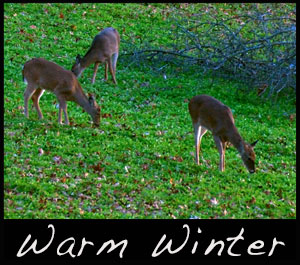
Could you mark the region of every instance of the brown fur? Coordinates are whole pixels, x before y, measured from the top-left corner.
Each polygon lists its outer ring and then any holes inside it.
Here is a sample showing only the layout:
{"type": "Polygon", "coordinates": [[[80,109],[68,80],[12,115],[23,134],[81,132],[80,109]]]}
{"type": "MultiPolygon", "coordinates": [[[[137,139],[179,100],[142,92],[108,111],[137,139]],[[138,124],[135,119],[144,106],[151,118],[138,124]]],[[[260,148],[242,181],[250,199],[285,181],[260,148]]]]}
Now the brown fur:
{"type": "Polygon", "coordinates": [[[100,108],[97,104],[92,96],[88,98],[84,93],[77,79],[73,73],[52,62],[46,60],[42,58],[35,58],[26,62],[22,71],[24,81],[27,82],[27,87],[24,93],[24,113],[27,118],[28,116],[28,102],[31,97],[40,119],[43,118],[39,105],[39,100],[45,89],[55,94],[59,103],[59,113],[58,120],[61,124],[62,114],[63,110],[65,118],[65,123],[69,124],[67,112],[67,105],[66,101],[74,101],[90,114],[95,124],[99,127],[100,117],[100,108]]]}
{"type": "Polygon", "coordinates": [[[98,67],[100,63],[105,63],[105,73],[104,77],[107,82],[107,70],[108,68],[112,76],[113,81],[116,85],[116,80],[115,76],[116,72],[116,65],[119,51],[120,37],[118,32],[116,29],[109,27],[111,28],[106,28],[96,35],[92,43],[90,48],[82,59],[78,54],[75,62],[72,67],[72,71],[78,78],[85,68],[94,63],[94,71],[92,81],[94,83],[98,67]]]}
{"type": "Polygon", "coordinates": [[[199,154],[201,141],[202,137],[208,130],[212,132],[214,139],[220,155],[220,165],[219,167],[221,171],[225,171],[225,148],[227,142],[231,142],[239,152],[244,163],[247,168],[251,173],[255,172],[255,154],[253,148],[256,142],[251,145],[244,142],[237,129],[234,123],[234,119],[230,108],[223,104],[223,103],[212,97],[207,95],[197,95],[191,99],[188,106],[194,129],[195,145],[196,153],[195,155],[196,163],[199,164],[199,154]]]}

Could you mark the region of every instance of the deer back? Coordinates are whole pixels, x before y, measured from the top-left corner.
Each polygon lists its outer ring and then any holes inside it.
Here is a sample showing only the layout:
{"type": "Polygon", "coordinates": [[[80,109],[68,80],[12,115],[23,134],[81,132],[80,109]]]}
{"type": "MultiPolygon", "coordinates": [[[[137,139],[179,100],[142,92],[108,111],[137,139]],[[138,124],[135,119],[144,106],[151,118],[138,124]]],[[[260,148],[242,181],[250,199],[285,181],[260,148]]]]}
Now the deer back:
{"type": "Polygon", "coordinates": [[[190,100],[189,105],[189,112],[191,116],[193,124],[199,123],[202,126],[209,130],[214,134],[226,134],[227,131],[231,131],[235,127],[234,123],[234,119],[230,108],[223,104],[223,103],[212,97],[207,95],[197,95],[190,100]]]}
{"type": "Polygon", "coordinates": [[[106,28],[96,35],[93,41],[91,46],[91,50],[94,50],[101,54],[105,57],[109,57],[114,53],[118,52],[119,48],[120,38],[119,34],[117,30],[111,27],[107,28],[106,28]]]}
{"type": "Polygon", "coordinates": [[[75,89],[83,93],[81,88],[76,78],[72,72],[67,70],[60,66],[55,63],[48,61],[42,58],[35,58],[28,61],[24,64],[23,73],[24,80],[29,84],[40,88],[48,90],[55,93],[58,93],[57,89],[60,89],[60,93],[68,93],[66,92],[73,93],[75,89]]]}
{"type": "Polygon", "coordinates": [[[111,57],[114,53],[118,53],[119,49],[120,37],[118,31],[111,27],[103,30],[98,34],[95,37],[89,49],[83,57],[78,54],[76,58],[75,62],[72,66],[71,71],[78,77],[80,76],[83,70],[91,64],[98,62],[104,62],[111,57]]]}
{"type": "Polygon", "coordinates": [[[99,126],[101,108],[97,104],[93,96],[89,95],[89,98],[85,95],[82,88],[75,75],[71,71],[67,70],[56,64],[52,62],[46,60],[42,58],[35,58],[26,62],[24,65],[22,72],[24,81],[29,84],[25,90],[31,90],[33,91],[38,88],[47,90],[52,92],[56,95],[58,99],[65,101],[73,101],[80,105],[81,107],[91,115],[95,124],[99,126]]]}

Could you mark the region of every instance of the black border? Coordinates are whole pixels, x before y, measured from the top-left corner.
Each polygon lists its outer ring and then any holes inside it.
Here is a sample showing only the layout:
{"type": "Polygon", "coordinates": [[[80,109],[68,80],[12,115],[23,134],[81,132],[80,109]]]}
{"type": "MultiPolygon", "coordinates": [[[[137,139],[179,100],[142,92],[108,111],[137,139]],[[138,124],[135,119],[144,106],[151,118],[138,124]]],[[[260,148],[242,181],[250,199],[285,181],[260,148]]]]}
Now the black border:
{"type": "MultiPolygon", "coordinates": [[[[1,210],[0,236],[1,240],[1,260],[6,264],[30,262],[31,264],[64,263],[70,262],[83,264],[92,262],[99,264],[117,263],[136,264],[146,264],[150,263],[169,264],[205,264],[230,262],[230,264],[261,263],[293,264],[300,258],[296,250],[300,249],[297,236],[299,230],[296,225],[296,220],[8,220],[3,219],[4,214],[1,210]],[[96,246],[100,246],[105,240],[113,239],[117,242],[127,237],[129,243],[121,260],[118,256],[118,251],[114,251],[110,254],[95,255],[97,247],[90,251],[88,247],[82,256],[73,259],[66,255],[61,257],[57,257],[55,245],[70,236],[75,237],[78,245],[83,237],[94,242],[96,246]],[[35,255],[30,252],[21,258],[16,258],[16,253],[29,233],[33,239],[37,238],[41,244],[44,239],[45,243],[49,237],[50,230],[47,228],[49,224],[53,224],[56,231],[55,238],[52,245],[43,254],[35,255]],[[175,244],[182,241],[186,231],[183,227],[184,223],[188,225],[191,230],[190,238],[185,248],[176,255],[163,254],[158,258],[152,258],[151,253],[163,234],[167,235],[166,243],[171,237],[175,244]],[[243,257],[231,257],[226,254],[226,246],[224,249],[221,258],[216,255],[217,250],[206,256],[202,253],[213,238],[217,240],[223,240],[227,246],[226,238],[236,236],[243,227],[245,240],[239,241],[232,251],[238,253],[243,253],[243,257]],[[246,254],[244,247],[256,240],[263,240],[267,249],[274,237],[285,243],[285,247],[278,246],[271,258],[266,255],[258,256],[250,256],[246,254]],[[198,249],[193,256],[190,252],[196,239],[199,243],[198,249]],[[203,233],[196,233],[199,227],[203,233]]],[[[2,74],[1,87],[4,88],[4,60],[1,62],[2,74]]],[[[3,107],[4,89],[2,89],[3,93],[1,99],[2,108],[1,123],[4,129],[3,107]]],[[[4,177],[4,164],[1,158],[1,172],[4,177]]],[[[4,141],[1,141],[2,158],[4,154],[4,141]]],[[[4,199],[3,181],[1,181],[2,195],[4,199]]],[[[4,12],[4,2],[1,6],[2,15],[4,12]]],[[[3,48],[0,55],[4,59],[3,48]]],[[[2,18],[2,30],[5,22],[2,18]]],[[[4,44],[4,35],[2,35],[2,44],[4,44]]],[[[3,139],[3,130],[1,130],[1,139],[3,139]]],[[[3,200],[1,200],[1,209],[3,209],[3,200]]]]}
{"type": "MultiPolygon", "coordinates": [[[[45,261],[58,262],[83,262],[92,261],[100,263],[111,261],[124,264],[132,263],[138,260],[145,262],[166,262],[190,264],[213,262],[238,262],[243,263],[247,261],[256,262],[280,262],[287,264],[296,260],[298,247],[296,240],[296,220],[190,220],[115,220],[3,220],[1,227],[1,231],[4,250],[3,257],[7,262],[12,261],[16,262],[35,261],[40,263],[45,261]],[[82,238],[94,243],[94,246],[86,246],[81,256],[73,258],[68,254],[59,257],[56,252],[59,244],[71,237],[76,239],[72,253],[76,256],[81,246],[82,238]],[[19,258],[16,255],[27,236],[31,233],[31,238],[24,251],[37,239],[37,250],[43,248],[50,240],[52,233],[52,228],[48,227],[51,223],[55,229],[53,242],[42,254],[35,254],[31,251],[19,258]],[[182,245],[187,236],[188,229],[183,225],[189,226],[189,236],[187,242],[179,252],[171,255],[166,251],[154,259],[151,254],[164,234],[166,238],[159,251],[172,239],[172,251],[182,245]],[[128,244],[123,253],[123,258],[119,257],[120,247],[108,254],[105,249],[99,256],[95,255],[101,246],[110,239],[114,240],[116,244],[124,239],[128,239],[128,244]],[[248,246],[256,240],[262,240],[265,246],[260,250],[266,254],[258,256],[252,256],[247,253],[248,246]],[[207,255],[203,254],[213,239],[217,241],[222,240],[225,246],[220,257],[218,254],[218,246],[207,255]],[[238,240],[231,249],[233,253],[241,254],[240,258],[228,255],[228,249],[233,241],[227,241],[227,237],[237,237],[243,229],[242,240],[238,240]],[[274,250],[273,255],[267,256],[272,247],[274,237],[278,241],[284,242],[285,246],[277,245],[274,250]],[[196,241],[198,242],[195,254],[190,253],[196,241]],[[201,233],[197,232],[200,227],[201,233]]],[[[65,244],[61,251],[66,251],[70,246],[73,240],[65,244]]]]}

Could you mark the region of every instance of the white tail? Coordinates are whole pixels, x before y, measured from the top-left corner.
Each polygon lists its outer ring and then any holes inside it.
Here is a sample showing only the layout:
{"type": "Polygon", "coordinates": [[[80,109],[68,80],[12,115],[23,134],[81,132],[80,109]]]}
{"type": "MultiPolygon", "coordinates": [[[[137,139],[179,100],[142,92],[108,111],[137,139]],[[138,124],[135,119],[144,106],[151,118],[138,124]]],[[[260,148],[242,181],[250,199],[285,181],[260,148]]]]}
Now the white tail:
{"type": "Polygon", "coordinates": [[[219,167],[221,171],[225,171],[225,148],[226,142],[231,142],[236,149],[238,150],[246,167],[250,173],[255,173],[255,154],[253,148],[257,142],[257,141],[250,145],[250,144],[245,143],[234,124],[233,116],[230,108],[211,96],[205,95],[197,95],[191,99],[188,106],[194,129],[195,145],[196,153],[195,155],[196,163],[199,164],[199,153],[201,141],[204,134],[209,130],[212,132],[214,140],[220,155],[220,162],[219,167]]]}
{"type": "Polygon", "coordinates": [[[92,43],[90,48],[82,59],[78,54],[76,60],[72,68],[72,72],[78,77],[80,76],[84,69],[90,65],[90,64],[94,63],[94,71],[92,79],[92,83],[94,83],[99,63],[105,63],[105,73],[104,77],[106,82],[108,77],[107,72],[108,67],[112,77],[113,81],[116,85],[116,76],[115,78],[116,71],[116,67],[119,51],[120,36],[117,30],[111,27],[106,28],[96,35],[92,43]]]}
{"type": "Polygon", "coordinates": [[[61,123],[62,119],[62,111],[63,109],[65,120],[65,124],[69,124],[69,121],[67,113],[67,105],[66,101],[73,101],[80,105],[86,112],[90,114],[96,126],[99,126],[100,118],[100,108],[95,101],[94,97],[90,94],[89,98],[85,95],[76,77],[72,72],[65,69],[54,63],[41,58],[35,58],[25,63],[22,71],[23,75],[23,80],[27,83],[27,87],[24,93],[24,114],[28,119],[28,100],[31,98],[36,109],[39,117],[41,120],[43,117],[39,105],[39,100],[45,90],[53,92],[57,97],[59,104],[58,122],[61,123]]]}

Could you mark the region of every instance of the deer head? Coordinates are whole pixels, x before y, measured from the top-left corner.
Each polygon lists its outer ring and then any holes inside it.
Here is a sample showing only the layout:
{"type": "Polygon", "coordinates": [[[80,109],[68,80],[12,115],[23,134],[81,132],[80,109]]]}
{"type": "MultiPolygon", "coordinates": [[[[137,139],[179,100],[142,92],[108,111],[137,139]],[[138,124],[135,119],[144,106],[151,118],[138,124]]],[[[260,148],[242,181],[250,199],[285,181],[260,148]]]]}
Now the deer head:
{"type": "Polygon", "coordinates": [[[245,143],[244,145],[244,149],[241,155],[243,161],[246,167],[250,173],[254,173],[255,171],[255,157],[256,157],[253,149],[258,141],[257,139],[256,141],[251,144],[245,143]]]}
{"type": "Polygon", "coordinates": [[[84,69],[84,68],[81,67],[81,63],[80,65],[82,59],[80,55],[78,54],[76,58],[75,62],[72,67],[71,71],[75,74],[76,77],[79,77],[84,69]]]}
{"type": "Polygon", "coordinates": [[[96,102],[94,97],[95,96],[89,93],[88,100],[91,107],[92,111],[91,115],[94,123],[96,127],[97,126],[98,127],[100,123],[101,113],[101,109],[100,107],[96,102]]]}

